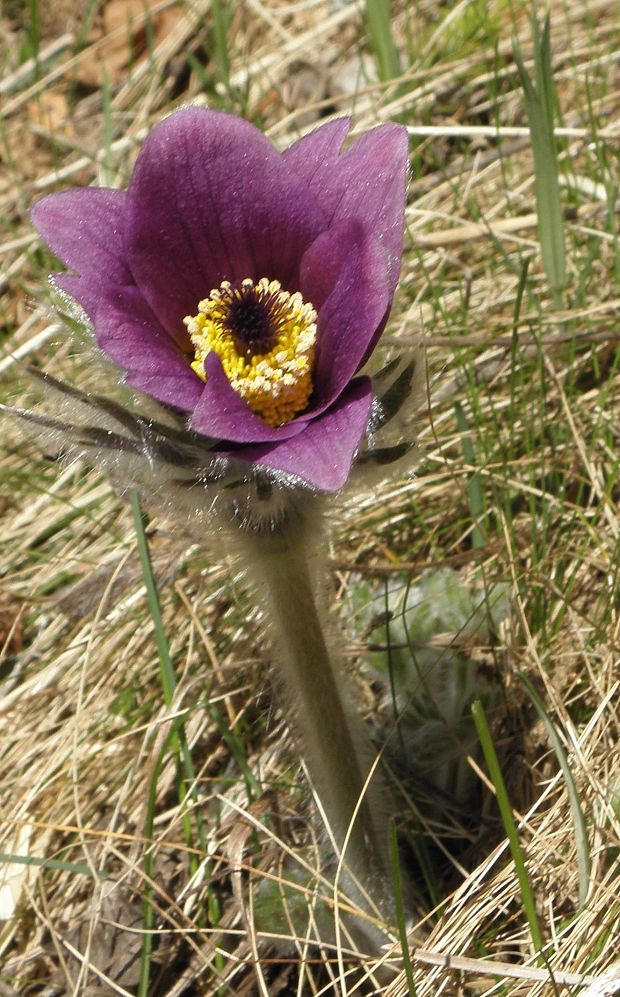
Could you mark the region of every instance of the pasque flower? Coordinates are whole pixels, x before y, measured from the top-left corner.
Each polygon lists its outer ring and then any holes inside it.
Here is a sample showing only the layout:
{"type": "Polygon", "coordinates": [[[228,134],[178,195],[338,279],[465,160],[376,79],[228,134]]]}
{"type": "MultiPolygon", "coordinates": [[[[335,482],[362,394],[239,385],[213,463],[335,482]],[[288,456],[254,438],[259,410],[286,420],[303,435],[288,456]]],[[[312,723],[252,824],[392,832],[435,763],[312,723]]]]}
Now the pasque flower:
{"type": "MultiPolygon", "coordinates": [[[[47,413],[8,409],[57,443],[68,457],[91,456],[122,490],[134,485],[150,504],[202,540],[223,533],[261,603],[279,655],[278,680],[288,699],[289,713],[346,873],[345,886],[364,908],[368,883],[390,897],[386,800],[363,723],[348,698],[342,655],[325,615],[327,586],[323,536],[325,494],[339,490],[353,476],[396,466],[415,452],[408,419],[422,394],[417,353],[392,360],[372,378],[361,372],[385,327],[401,266],[407,154],[406,129],[395,124],[380,125],[342,151],[350,121],[342,118],[322,126],[281,153],[253,126],[231,114],[186,108],[156,125],[143,146],[127,191],[89,188],[50,195],[33,206],[32,219],[46,242],[72,271],[53,278],[61,293],[77,301],[90,320],[99,350],[123,371],[126,382],[141,394],[133,408],[120,404],[104,391],[84,391],[32,370],[54,407],[47,413]]],[[[366,924],[361,934],[380,944],[366,924]]]]}
{"type": "Polygon", "coordinates": [[[252,124],[226,113],[190,107],[172,114],[152,130],[138,158],[128,190],[85,188],[46,196],[34,206],[31,218],[45,241],[74,273],[56,275],[56,284],[79,303],[90,318],[99,348],[124,371],[125,381],[183,417],[187,428],[212,440],[211,452],[292,476],[322,491],[335,491],[344,484],[372,413],[373,385],[360,371],[380,336],[389,313],[401,265],[407,154],[406,129],[396,124],[379,125],[342,152],[350,121],[342,118],[322,126],[281,153],[252,124]]]}

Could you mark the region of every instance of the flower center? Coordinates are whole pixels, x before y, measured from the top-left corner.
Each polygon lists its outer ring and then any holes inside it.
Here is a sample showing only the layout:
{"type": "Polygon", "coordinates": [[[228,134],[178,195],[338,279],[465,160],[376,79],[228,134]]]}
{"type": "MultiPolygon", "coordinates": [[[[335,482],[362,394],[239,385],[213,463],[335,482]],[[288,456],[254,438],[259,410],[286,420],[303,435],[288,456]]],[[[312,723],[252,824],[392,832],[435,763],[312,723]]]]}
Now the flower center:
{"type": "Polygon", "coordinates": [[[232,387],[267,424],[280,427],[306,408],[311,393],[317,314],[311,304],[305,303],[299,291],[292,294],[282,289],[278,281],[262,277],[255,283],[249,277],[235,284],[225,281],[198,304],[198,314],[184,318],[195,352],[192,369],[205,381],[204,362],[211,351],[218,355],[232,387]]]}

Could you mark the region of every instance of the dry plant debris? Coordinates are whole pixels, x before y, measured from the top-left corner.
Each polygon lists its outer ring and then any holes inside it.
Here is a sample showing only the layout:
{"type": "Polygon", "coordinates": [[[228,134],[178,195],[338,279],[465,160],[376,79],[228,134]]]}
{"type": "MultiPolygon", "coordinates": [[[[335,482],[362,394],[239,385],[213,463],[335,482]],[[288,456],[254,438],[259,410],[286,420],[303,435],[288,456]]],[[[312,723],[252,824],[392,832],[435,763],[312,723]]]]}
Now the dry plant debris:
{"type": "MultiPolygon", "coordinates": [[[[483,763],[473,762],[479,796],[442,828],[405,786],[402,825],[413,820],[426,860],[411,954],[416,995],[615,994],[620,928],[619,572],[620,254],[617,237],[620,15],[607,1],[550,2],[553,71],[561,114],[560,165],[569,281],[562,310],[554,307],[540,259],[535,212],[533,164],[522,95],[512,54],[513,38],[531,61],[529,7],[522,3],[392,3],[391,27],[403,74],[386,82],[378,71],[363,5],[354,2],[255,0],[229,5],[200,0],[42,4],[11,0],[0,14],[2,147],[0,153],[2,292],[0,373],[3,401],[31,401],[24,360],[88,389],[115,378],[50,310],[46,276],[54,263],[40,248],[28,220],[28,206],[39,194],[75,184],[123,185],[148,126],[188,101],[229,109],[261,124],[281,147],[330,114],[353,113],[358,132],[379,121],[400,120],[413,132],[405,269],[385,348],[425,331],[431,400],[425,459],[415,479],[392,480],[339,512],[333,570],[351,662],[371,717],[387,709],[346,612],[348,593],[360,572],[379,589],[389,577],[416,579],[423,570],[450,564],[466,585],[506,583],[511,613],[480,654],[502,688],[502,706],[491,719],[548,954],[544,963],[534,961],[520,890],[483,763]],[[516,675],[524,673],[538,690],[566,754],[585,820],[591,863],[586,903],[579,903],[579,850],[567,784],[549,738],[516,675]]],[[[316,897],[334,898],[312,829],[320,826],[285,727],[271,705],[259,628],[224,564],[153,521],[149,539],[179,686],[172,712],[163,706],[154,642],[128,509],[92,468],[66,467],[4,419],[1,434],[0,759],[0,992],[10,994],[137,994],[147,851],[151,854],[156,934],[150,994],[408,994],[396,926],[385,925],[386,957],[397,975],[392,980],[348,946],[316,941],[316,897]],[[157,777],[154,840],[144,840],[146,806],[162,744],[177,715],[184,716],[206,836],[205,845],[186,841],[174,763],[167,759],[157,777]],[[304,932],[291,920],[285,939],[255,925],[261,882],[285,880],[302,860],[316,871],[316,893],[308,896],[304,932]]]]}

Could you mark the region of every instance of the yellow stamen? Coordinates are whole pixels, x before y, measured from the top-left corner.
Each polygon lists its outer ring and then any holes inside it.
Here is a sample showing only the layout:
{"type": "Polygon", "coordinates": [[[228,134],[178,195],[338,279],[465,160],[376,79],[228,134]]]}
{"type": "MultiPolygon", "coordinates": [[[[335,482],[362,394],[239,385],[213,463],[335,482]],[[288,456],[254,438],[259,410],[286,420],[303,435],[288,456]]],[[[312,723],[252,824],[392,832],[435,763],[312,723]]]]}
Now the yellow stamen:
{"type": "Polygon", "coordinates": [[[312,377],[317,329],[317,313],[310,303],[305,303],[299,291],[292,294],[282,289],[279,282],[263,277],[255,283],[248,277],[235,286],[226,280],[198,304],[198,314],[184,318],[195,350],[195,359],[190,366],[205,381],[204,363],[208,353],[216,352],[232,387],[266,423],[272,426],[282,426],[306,408],[312,391],[312,377]]]}

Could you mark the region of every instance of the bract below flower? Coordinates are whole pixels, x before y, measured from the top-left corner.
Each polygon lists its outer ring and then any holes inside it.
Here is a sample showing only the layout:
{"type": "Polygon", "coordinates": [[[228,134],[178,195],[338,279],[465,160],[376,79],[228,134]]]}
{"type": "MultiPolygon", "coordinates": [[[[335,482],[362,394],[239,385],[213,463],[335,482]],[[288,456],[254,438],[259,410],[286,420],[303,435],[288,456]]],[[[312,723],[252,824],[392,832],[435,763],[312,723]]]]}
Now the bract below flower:
{"type": "Polygon", "coordinates": [[[216,452],[296,476],[321,490],[334,491],[344,484],[371,413],[371,379],[358,374],[379,338],[390,309],[401,263],[407,154],[406,130],[398,125],[380,125],[341,152],[349,119],[328,122],[280,154],[262,133],[246,121],[221,112],[190,108],[175,113],[154,128],[139,155],[128,191],[88,188],[51,195],[34,205],[33,222],[52,250],[76,273],[56,275],[57,285],[78,301],[92,321],[98,347],[123,369],[127,383],[187,416],[189,429],[219,441],[216,452]]]}

